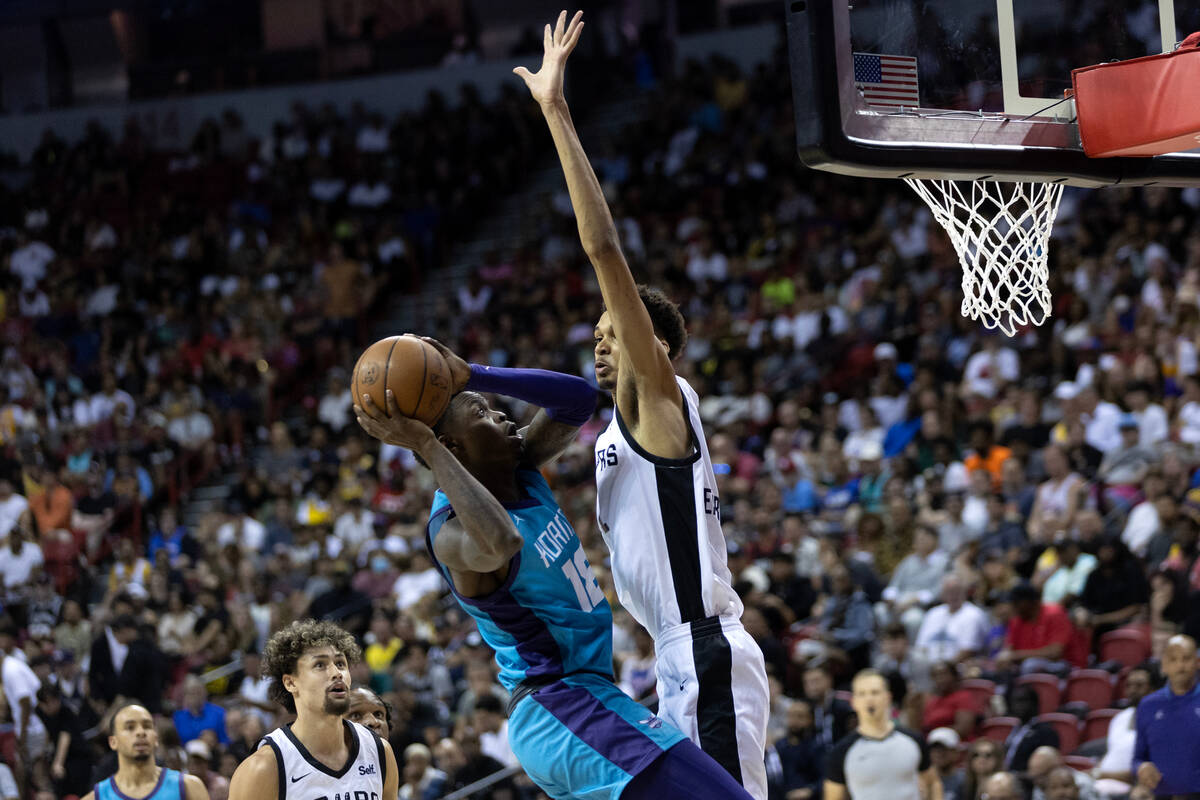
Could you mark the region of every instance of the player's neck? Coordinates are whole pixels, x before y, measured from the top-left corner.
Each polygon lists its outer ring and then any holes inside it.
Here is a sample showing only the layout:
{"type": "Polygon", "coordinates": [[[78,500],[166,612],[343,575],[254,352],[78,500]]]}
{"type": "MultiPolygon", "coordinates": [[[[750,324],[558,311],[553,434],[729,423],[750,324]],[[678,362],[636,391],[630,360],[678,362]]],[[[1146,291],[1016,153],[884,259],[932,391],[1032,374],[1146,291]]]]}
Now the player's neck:
{"type": "Polygon", "coordinates": [[[516,503],[523,497],[515,467],[511,469],[481,469],[472,473],[481,484],[502,504],[516,503]]]}
{"type": "MultiPolygon", "coordinates": [[[[119,768],[114,778],[114,782],[125,794],[128,789],[152,787],[158,782],[160,768],[155,762],[153,758],[148,758],[143,761],[120,758],[119,763],[119,768]]],[[[140,791],[136,796],[143,796],[140,791]]]]}
{"type": "MultiPolygon", "coordinates": [[[[323,761],[327,759],[335,760],[340,757],[343,762],[346,752],[346,746],[343,722],[341,716],[318,712],[305,714],[301,712],[290,728],[293,734],[313,756],[323,761]]],[[[327,763],[332,768],[341,768],[342,763],[327,763]]]]}
{"type": "Polygon", "coordinates": [[[861,734],[868,737],[877,739],[886,737],[894,728],[894,723],[886,717],[881,720],[875,720],[868,718],[861,719],[858,726],[861,734]]]}

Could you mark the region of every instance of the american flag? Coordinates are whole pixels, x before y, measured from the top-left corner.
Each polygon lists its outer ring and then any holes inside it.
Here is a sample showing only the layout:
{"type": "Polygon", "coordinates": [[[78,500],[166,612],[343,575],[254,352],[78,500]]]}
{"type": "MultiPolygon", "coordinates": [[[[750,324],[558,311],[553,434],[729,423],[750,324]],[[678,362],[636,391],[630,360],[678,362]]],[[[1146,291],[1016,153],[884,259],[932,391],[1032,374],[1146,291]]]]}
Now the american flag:
{"type": "Polygon", "coordinates": [[[913,108],[919,106],[917,58],[908,56],[882,55],[863,53],[854,53],[854,77],[857,88],[864,93],[865,100],[869,105],[894,108],[904,107],[913,108]]]}

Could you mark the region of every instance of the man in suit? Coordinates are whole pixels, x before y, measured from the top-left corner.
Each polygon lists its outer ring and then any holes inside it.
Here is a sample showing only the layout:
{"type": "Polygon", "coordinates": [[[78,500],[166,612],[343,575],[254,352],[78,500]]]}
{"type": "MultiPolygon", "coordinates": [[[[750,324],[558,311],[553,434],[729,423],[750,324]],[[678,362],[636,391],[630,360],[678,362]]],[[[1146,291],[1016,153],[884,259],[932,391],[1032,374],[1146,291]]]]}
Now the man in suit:
{"type": "Polygon", "coordinates": [[[165,658],[152,639],[153,633],[140,637],[136,619],[130,614],[119,614],[93,643],[89,669],[90,699],[110,705],[119,698],[138,701],[154,715],[161,710],[164,678],[167,673],[165,658]]]}
{"type": "Polygon", "coordinates": [[[1018,718],[1021,723],[1008,737],[1005,743],[1006,756],[1004,763],[1005,770],[1018,773],[1022,773],[1026,771],[1030,757],[1039,747],[1048,746],[1058,749],[1060,743],[1058,735],[1050,725],[1032,722],[1038,713],[1039,699],[1035,690],[1029,686],[1018,686],[1011,692],[1010,705],[1012,715],[1018,718]]]}

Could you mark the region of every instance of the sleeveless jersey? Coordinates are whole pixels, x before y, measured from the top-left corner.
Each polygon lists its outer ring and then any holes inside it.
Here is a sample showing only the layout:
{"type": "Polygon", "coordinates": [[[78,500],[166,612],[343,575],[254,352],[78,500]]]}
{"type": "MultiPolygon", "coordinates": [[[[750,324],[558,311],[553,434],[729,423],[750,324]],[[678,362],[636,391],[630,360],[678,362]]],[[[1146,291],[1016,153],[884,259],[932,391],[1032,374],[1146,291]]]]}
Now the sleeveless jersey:
{"type": "MultiPolygon", "coordinates": [[[[143,800],[183,800],[186,796],[184,784],[184,773],[162,767],[158,783],[155,787],[143,800]]],[[[94,794],[95,800],[129,800],[128,796],[120,792],[114,784],[115,777],[111,777],[95,785],[94,794]]]]}
{"type": "Polygon", "coordinates": [[[684,401],[687,423],[695,452],[682,459],[666,459],[649,454],[634,441],[618,410],[596,442],[597,515],[600,529],[611,552],[611,571],[619,601],[656,640],[667,629],[713,616],[741,616],[742,604],[732,587],[720,517],[720,505],[716,481],[698,410],[698,396],[686,381],[676,376],[684,401]]]}
{"type": "Polygon", "coordinates": [[[274,750],[278,768],[279,800],[381,800],[386,776],[386,761],[382,741],[372,732],[363,726],[343,720],[345,726],[352,732],[349,756],[342,769],[334,770],[315,759],[291,731],[290,725],[275,729],[260,741],[259,747],[269,746],[274,750]]]}
{"type": "Polygon", "coordinates": [[[551,678],[581,671],[612,675],[612,613],[586,558],[581,543],[542,475],[534,470],[520,470],[517,476],[526,498],[505,507],[525,542],[512,561],[504,584],[489,595],[469,599],[457,593],[448,569],[433,556],[435,536],[454,512],[445,494],[439,488],[433,501],[427,533],[427,547],[463,609],[476,620],[481,637],[495,652],[500,671],[499,680],[510,692],[525,678],[551,678]]]}

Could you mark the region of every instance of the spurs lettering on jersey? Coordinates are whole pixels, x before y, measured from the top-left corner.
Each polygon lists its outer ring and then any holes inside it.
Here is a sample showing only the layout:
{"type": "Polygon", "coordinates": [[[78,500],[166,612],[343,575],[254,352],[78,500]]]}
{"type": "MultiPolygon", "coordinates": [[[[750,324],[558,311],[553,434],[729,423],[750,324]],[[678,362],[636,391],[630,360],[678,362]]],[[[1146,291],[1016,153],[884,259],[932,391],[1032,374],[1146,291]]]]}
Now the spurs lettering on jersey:
{"type": "Polygon", "coordinates": [[[631,438],[618,412],[596,441],[597,521],[612,554],[611,572],[621,604],[657,638],[659,632],[690,621],[722,615],[740,618],[743,606],[734,591],[726,562],[725,540],[720,525],[720,499],[709,453],[703,436],[696,392],[682,379],[676,377],[685,405],[694,452],[683,459],[665,459],[648,454],[631,438]]]}

